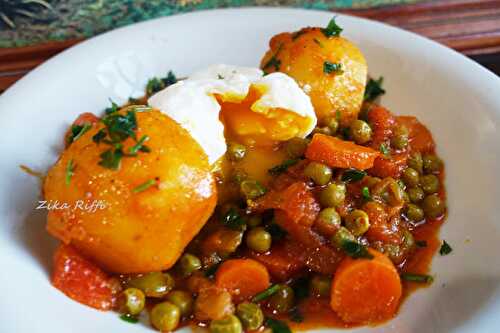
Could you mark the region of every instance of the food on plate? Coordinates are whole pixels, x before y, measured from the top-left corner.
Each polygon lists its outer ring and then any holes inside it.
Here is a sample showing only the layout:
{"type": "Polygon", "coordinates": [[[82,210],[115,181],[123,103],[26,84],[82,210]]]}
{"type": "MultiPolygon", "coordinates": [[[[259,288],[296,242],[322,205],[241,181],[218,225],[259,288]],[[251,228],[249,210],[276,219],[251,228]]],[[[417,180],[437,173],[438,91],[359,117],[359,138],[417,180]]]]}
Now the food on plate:
{"type": "MultiPolygon", "coordinates": [[[[340,35],[342,30],[333,19],[326,28],[307,28],[274,36],[259,68],[216,64],[178,81],[171,71],[167,77],[149,80],[144,97],[119,107],[113,103],[101,117],[87,112],[77,118],[65,136],[66,147],[44,180],[43,193],[47,200],[68,204],[65,208],[49,211],[47,230],[62,242],[54,257],[52,284],[74,300],[100,310],[115,309],[127,322],[134,322],[148,312],[150,325],[161,331],[171,331],[188,324],[206,327],[211,333],[271,330],[276,333],[319,327],[342,328],[380,324],[396,316],[401,303],[416,287],[431,284],[430,261],[441,244],[436,235],[447,214],[443,163],[435,151],[435,144],[429,130],[413,116],[397,116],[376,101],[383,92],[382,79],[368,79],[366,62],[359,48],[340,35]],[[79,201],[102,203],[89,210],[79,201]]],[[[446,255],[453,251],[448,243],[442,242],[440,253],[446,255]]]]}

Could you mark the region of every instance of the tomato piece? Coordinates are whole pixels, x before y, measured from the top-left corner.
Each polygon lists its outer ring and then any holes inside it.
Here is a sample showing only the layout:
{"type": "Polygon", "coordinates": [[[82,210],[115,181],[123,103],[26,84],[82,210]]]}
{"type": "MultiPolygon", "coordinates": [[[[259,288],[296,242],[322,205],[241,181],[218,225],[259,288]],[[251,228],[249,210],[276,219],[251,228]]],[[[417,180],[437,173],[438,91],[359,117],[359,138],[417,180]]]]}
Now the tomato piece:
{"type": "Polygon", "coordinates": [[[415,117],[409,116],[401,116],[397,118],[397,122],[407,127],[409,131],[409,144],[412,150],[423,152],[432,152],[435,148],[435,144],[431,132],[422,124],[415,117]]]}
{"type": "Polygon", "coordinates": [[[90,124],[92,125],[99,121],[100,118],[95,115],[94,114],[89,112],[86,112],[81,114],[74,120],[73,125],[76,125],[81,126],[85,124],[90,124]]]}
{"type": "Polygon", "coordinates": [[[371,144],[374,149],[379,150],[381,144],[389,140],[389,139],[392,134],[392,129],[395,123],[395,119],[391,112],[385,108],[381,106],[375,105],[369,111],[367,115],[368,121],[372,129],[372,144],[371,144]]]}
{"type": "Polygon", "coordinates": [[[300,251],[299,247],[296,246],[293,241],[287,241],[286,242],[273,246],[269,252],[262,254],[254,252],[251,252],[251,257],[263,264],[268,270],[272,277],[280,281],[286,281],[291,278],[305,267],[303,255],[300,251]]]}
{"type": "Polygon", "coordinates": [[[74,249],[68,245],[61,245],[56,251],[54,257],[54,267],[51,281],[54,286],[69,297],[76,301],[99,310],[108,310],[112,308],[114,302],[115,290],[107,274],[94,264],[83,257],[74,249]]]}
{"type": "Polygon", "coordinates": [[[394,154],[389,157],[380,156],[376,158],[374,164],[372,168],[368,170],[368,174],[382,178],[390,177],[395,178],[399,178],[403,170],[406,168],[408,155],[407,153],[400,153],[398,154],[394,154]]]}

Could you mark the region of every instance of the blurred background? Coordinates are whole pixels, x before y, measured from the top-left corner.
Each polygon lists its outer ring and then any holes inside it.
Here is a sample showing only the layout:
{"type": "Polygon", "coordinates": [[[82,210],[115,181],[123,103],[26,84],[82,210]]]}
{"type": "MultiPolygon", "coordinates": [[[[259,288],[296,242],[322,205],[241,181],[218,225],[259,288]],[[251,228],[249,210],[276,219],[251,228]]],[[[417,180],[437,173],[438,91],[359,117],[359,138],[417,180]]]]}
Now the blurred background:
{"type": "Polygon", "coordinates": [[[0,0],[0,92],[5,89],[42,62],[61,51],[87,38],[118,27],[154,18],[205,9],[250,6],[282,6],[340,12],[381,21],[421,34],[446,45],[470,57],[499,75],[500,71],[500,0],[435,0],[431,1],[419,0],[0,0]]]}

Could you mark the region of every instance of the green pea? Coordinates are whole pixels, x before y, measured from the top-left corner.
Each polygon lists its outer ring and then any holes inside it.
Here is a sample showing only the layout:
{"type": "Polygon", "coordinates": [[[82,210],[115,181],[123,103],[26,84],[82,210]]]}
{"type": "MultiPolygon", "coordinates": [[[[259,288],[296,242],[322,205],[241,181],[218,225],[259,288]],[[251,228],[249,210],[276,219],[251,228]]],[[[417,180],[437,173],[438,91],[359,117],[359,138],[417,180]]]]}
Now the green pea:
{"type": "Polygon", "coordinates": [[[360,236],[364,234],[370,227],[370,222],[367,213],[362,210],[356,209],[349,213],[345,221],[346,228],[355,236],[360,236]]]}
{"type": "Polygon", "coordinates": [[[170,302],[178,307],[182,316],[188,316],[192,313],[193,305],[193,299],[190,293],[183,291],[179,290],[176,290],[172,291],[167,295],[166,300],[170,302]]]}
{"type": "Polygon", "coordinates": [[[367,122],[358,119],[358,120],[353,121],[350,126],[350,135],[354,141],[358,144],[363,144],[371,140],[372,133],[372,129],[370,127],[367,122]]]}
{"type": "Polygon", "coordinates": [[[247,225],[250,227],[254,227],[258,226],[262,224],[262,216],[258,215],[253,215],[249,217],[247,221],[247,225]]]}
{"type": "Polygon", "coordinates": [[[326,235],[330,235],[334,233],[341,225],[341,217],[337,212],[335,208],[330,207],[324,209],[320,211],[314,225],[322,234],[326,235]]]}
{"type": "Polygon", "coordinates": [[[228,145],[227,153],[226,153],[230,160],[234,161],[238,161],[241,160],[245,157],[246,153],[246,148],[243,144],[233,143],[228,145]]]}
{"type": "Polygon", "coordinates": [[[274,294],[273,294],[269,300],[269,306],[275,311],[279,313],[284,313],[289,311],[293,307],[294,303],[294,292],[292,288],[286,285],[280,285],[279,290],[274,294]]]}
{"type": "Polygon", "coordinates": [[[248,174],[243,170],[239,169],[234,169],[232,173],[232,180],[238,184],[239,184],[248,178],[248,174]]]}
{"type": "Polygon", "coordinates": [[[395,128],[393,132],[393,136],[391,138],[391,144],[394,148],[399,149],[403,149],[407,147],[409,139],[409,132],[407,127],[402,125],[400,125],[395,128]]]}
{"type": "Polygon", "coordinates": [[[169,302],[163,302],[155,305],[152,309],[150,315],[151,322],[155,328],[163,332],[172,331],[176,329],[179,323],[181,315],[179,308],[175,305],[169,302]]]}
{"type": "Polygon", "coordinates": [[[236,313],[243,325],[246,330],[256,330],[262,326],[264,319],[264,315],[261,309],[258,304],[248,302],[244,302],[237,305],[236,313]]]}
{"type": "Polygon", "coordinates": [[[140,275],[136,276],[127,281],[127,287],[133,287],[142,290],[147,297],[162,297],[168,293],[175,286],[175,282],[171,275],[167,273],[157,272],[153,272],[140,275]]]}
{"type": "Polygon", "coordinates": [[[336,247],[341,248],[342,248],[343,243],[347,241],[351,241],[355,242],[356,240],[355,236],[346,228],[344,227],[340,227],[339,229],[332,238],[331,241],[336,247]]]}
{"type": "Polygon", "coordinates": [[[320,275],[314,275],[310,281],[309,289],[311,294],[318,297],[329,297],[330,295],[331,281],[331,277],[324,276],[320,275]]]}
{"type": "Polygon", "coordinates": [[[246,243],[249,248],[259,253],[264,253],[270,250],[272,239],[271,234],[261,227],[257,227],[252,229],[247,233],[246,238],[246,243]]]}
{"type": "Polygon", "coordinates": [[[240,185],[240,189],[245,198],[251,200],[257,199],[259,197],[265,194],[267,190],[264,186],[257,181],[255,180],[243,180],[240,185]]]}
{"type": "Polygon", "coordinates": [[[426,194],[430,194],[438,192],[438,191],[440,187],[440,183],[438,177],[434,175],[430,174],[429,175],[425,175],[421,177],[420,181],[421,185],[421,187],[426,194]]]}
{"type": "Polygon", "coordinates": [[[419,183],[419,172],[414,169],[409,167],[404,170],[402,174],[402,178],[405,184],[409,187],[414,187],[418,185],[419,183]]]}
{"type": "Polygon", "coordinates": [[[218,320],[212,320],[209,326],[210,333],[242,333],[243,331],[242,325],[239,319],[234,315],[230,315],[218,320]]]}
{"type": "Polygon", "coordinates": [[[285,150],[290,158],[298,158],[303,156],[306,150],[309,143],[310,142],[306,139],[295,137],[286,142],[285,146],[285,150]]]}
{"type": "Polygon", "coordinates": [[[424,173],[423,172],[423,160],[422,156],[420,152],[413,152],[410,156],[407,163],[409,168],[410,167],[413,168],[415,170],[420,174],[424,173]]]}
{"type": "Polygon", "coordinates": [[[332,169],[327,166],[321,163],[315,162],[310,162],[304,170],[304,175],[309,178],[313,180],[315,184],[320,185],[326,185],[330,180],[332,176],[332,169]]]}
{"type": "Polygon", "coordinates": [[[436,218],[444,214],[446,207],[444,202],[439,196],[435,194],[430,194],[432,195],[429,195],[423,200],[422,207],[424,211],[426,217],[431,218],[436,218]]]}
{"type": "Polygon", "coordinates": [[[407,191],[409,198],[412,203],[416,203],[420,202],[424,199],[425,195],[423,190],[419,187],[412,187],[407,190],[407,191]]]}
{"type": "Polygon", "coordinates": [[[339,127],[339,123],[336,117],[330,117],[325,120],[325,125],[330,129],[331,133],[331,135],[335,135],[339,127]]]}
{"type": "Polygon", "coordinates": [[[403,237],[403,241],[402,246],[405,252],[406,252],[410,251],[414,249],[416,245],[415,240],[413,235],[409,230],[405,228],[402,233],[403,237]]]}
{"type": "Polygon", "coordinates": [[[423,220],[424,216],[424,211],[418,206],[414,204],[410,204],[406,205],[406,217],[412,221],[417,222],[423,220]]]}
{"type": "Polygon", "coordinates": [[[118,307],[122,313],[133,315],[137,315],[144,309],[145,303],[145,296],[143,292],[139,289],[135,288],[126,288],[120,295],[118,299],[118,307]]]}
{"type": "Polygon", "coordinates": [[[182,275],[185,277],[189,276],[194,272],[201,269],[202,265],[201,260],[197,257],[191,254],[187,253],[185,253],[179,260],[179,267],[182,275]]]}
{"type": "Polygon", "coordinates": [[[341,184],[331,183],[324,188],[320,193],[320,203],[325,207],[336,207],[340,205],[344,202],[345,198],[346,190],[345,184],[341,184]]]}
{"type": "Polygon", "coordinates": [[[435,155],[429,154],[425,154],[423,157],[423,168],[426,174],[427,173],[433,173],[438,172],[441,170],[442,166],[442,161],[435,155]]]}

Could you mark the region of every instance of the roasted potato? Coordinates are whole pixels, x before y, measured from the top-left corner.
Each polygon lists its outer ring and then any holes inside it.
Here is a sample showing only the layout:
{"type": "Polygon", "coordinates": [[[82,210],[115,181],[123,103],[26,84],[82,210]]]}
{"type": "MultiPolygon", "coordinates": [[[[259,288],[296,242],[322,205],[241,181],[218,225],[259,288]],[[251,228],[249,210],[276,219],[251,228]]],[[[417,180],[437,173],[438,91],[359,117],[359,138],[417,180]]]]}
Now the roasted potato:
{"type": "Polygon", "coordinates": [[[335,115],[339,110],[342,125],[346,126],[357,117],[362,104],[367,75],[367,65],[364,57],[360,50],[352,43],[343,37],[326,37],[321,28],[305,28],[295,33],[282,33],[275,36],[269,41],[270,48],[264,56],[261,62],[261,68],[267,73],[278,71],[288,74],[295,79],[302,88],[310,97],[320,124],[324,123],[327,118],[335,115]],[[333,65],[325,65],[325,61],[333,65]]]}
{"type": "MultiPolygon", "coordinates": [[[[139,152],[137,156],[123,157],[119,170],[113,170],[99,165],[101,154],[111,146],[104,143],[94,143],[92,137],[105,126],[98,122],[64,151],[45,179],[43,190],[45,199],[51,202],[66,203],[68,207],[49,211],[47,228],[50,233],[65,243],[70,243],[84,255],[92,259],[106,270],[118,273],[139,273],[169,269],[176,261],[189,241],[197,234],[213,212],[217,198],[215,184],[206,155],[196,141],[178,124],[158,110],[136,113],[138,138],[147,135],[149,139],[146,143],[151,152],[139,152]],[[90,204],[102,202],[105,207],[91,208],[90,204]],[[152,180],[152,186],[137,187],[152,180]]],[[[135,143],[129,136],[124,142],[123,152],[127,152],[135,143]]]]}

